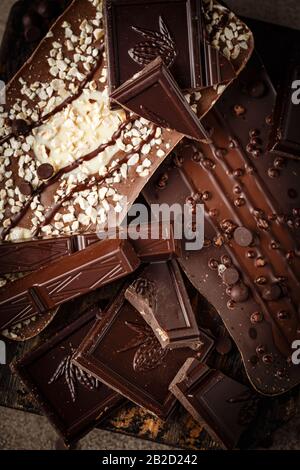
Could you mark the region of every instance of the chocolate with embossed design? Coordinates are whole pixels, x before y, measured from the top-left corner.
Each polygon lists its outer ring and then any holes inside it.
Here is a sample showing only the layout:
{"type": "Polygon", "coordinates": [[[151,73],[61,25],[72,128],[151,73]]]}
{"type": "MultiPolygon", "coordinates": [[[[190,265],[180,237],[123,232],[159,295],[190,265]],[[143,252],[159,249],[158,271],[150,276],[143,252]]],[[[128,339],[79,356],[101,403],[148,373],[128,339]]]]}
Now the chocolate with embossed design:
{"type": "Polygon", "coordinates": [[[232,449],[236,447],[242,434],[254,419],[257,413],[258,398],[249,388],[226,376],[220,371],[209,369],[209,367],[192,358],[186,361],[171,384],[170,389],[176,397],[197,422],[201,423],[216,442],[223,448],[228,449],[232,449]]]}
{"type": "Polygon", "coordinates": [[[82,340],[95,322],[97,316],[102,315],[100,310],[97,306],[93,306],[78,319],[45,342],[30,352],[13,366],[13,370],[18,374],[36,401],[55,428],[62,436],[67,445],[82,437],[98,423],[107,417],[110,413],[124,402],[124,398],[104,385],[91,376],[75,366],[71,361],[72,356],[82,340]]]}
{"type": "Polygon", "coordinates": [[[199,330],[194,312],[178,265],[175,259],[165,263],[154,263],[146,267],[136,280],[128,287],[125,293],[126,298],[139,312],[152,329],[155,335],[163,348],[167,347],[171,348],[190,347],[200,351],[203,346],[205,350],[210,342],[213,346],[213,340],[207,335],[199,330]]]}
{"type": "MultiPolygon", "coordinates": [[[[150,328],[138,312],[124,297],[125,290],[123,290],[104,315],[87,335],[74,357],[75,364],[137,404],[147,409],[163,419],[167,418],[176,404],[176,399],[168,389],[171,382],[188,357],[196,355],[190,348],[182,348],[173,350],[163,349],[150,328]]],[[[197,354],[203,359],[209,350],[204,348],[197,354]]]]}
{"type": "Polygon", "coordinates": [[[142,117],[162,127],[172,129],[197,140],[208,140],[207,134],[201,122],[187,101],[162,59],[159,57],[152,61],[140,72],[126,82],[113,92],[110,96],[113,101],[142,117]]]}
{"type": "Polygon", "coordinates": [[[110,91],[115,90],[152,61],[160,56],[169,68],[182,89],[199,89],[232,80],[236,75],[233,67],[229,60],[207,42],[201,0],[166,0],[162,1],[152,0],[137,0],[133,1],[123,0],[106,0],[104,10],[107,33],[107,41],[110,91]]]}
{"type": "Polygon", "coordinates": [[[139,266],[140,262],[130,243],[126,240],[112,240],[108,239],[99,242],[77,253],[62,258],[24,277],[9,284],[2,289],[0,295],[0,328],[4,329],[19,321],[23,321],[34,316],[38,313],[44,313],[70,300],[108,284],[131,273],[139,266]]]}

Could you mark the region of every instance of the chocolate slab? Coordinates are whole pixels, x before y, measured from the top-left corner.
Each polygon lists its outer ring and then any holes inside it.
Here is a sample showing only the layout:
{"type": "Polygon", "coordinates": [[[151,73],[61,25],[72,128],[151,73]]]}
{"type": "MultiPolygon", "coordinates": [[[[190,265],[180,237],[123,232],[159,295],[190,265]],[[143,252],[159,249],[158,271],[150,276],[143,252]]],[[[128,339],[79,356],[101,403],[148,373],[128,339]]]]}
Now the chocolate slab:
{"type": "Polygon", "coordinates": [[[139,260],[129,242],[125,240],[103,240],[89,247],[82,251],[63,258],[4,287],[0,294],[0,328],[4,329],[10,325],[34,316],[38,313],[44,313],[70,300],[108,284],[129,274],[139,266],[139,260]]]}
{"type": "Polygon", "coordinates": [[[285,77],[282,81],[280,85],[275,107],[274,118],[274,122],[270,139],[270,150],[274,153],[289,158],[293,158],[300,159],[300,137],[298,124],[300,117],[300,108],[299,91],[300,69],[300,55],[299,53],[298,62],[294,61],[289,66],[285,77]]]}
{"type": "Polygon", "coordinates": [[[254,394],[249,388],[224,375],[222,372],[210,369],[207,365],[203,364],[195,359],[192,358],[187,360],[170,385],[170,389],[188,412],[192,415],[195,420],[203,425],[211,436],[223,448],[228,449],[232,449],[236,447],[242,434],[254,419],[257,412],[257,399],[254,394]]]}
{"type": "Polygon", "coordinates": [[[212,144],[208,145],[187,142],[176,149],[174,162],[167,168],[163,168],[143,193],[149,203],[160,203],[205,204],[205,248],[199,252],[191,251],[181,258],[180,263],[191,282],[212,304],[219,313],[242,355],[246,371],[254,387],[260,392],[267,395],[281,394],[298,384],[300,380],[300,369],[292,363],[292,344],[299,336],[299,217],[300,197],[298,187],[300,166],[298,161],[277,158],[267,152],[270,119],[276,96],[268,75],[255,57],[241,76],[228,90],[212,112],[204,121],[204,125],[211,130],[212,144]]]}
{"type": "Polygon", "coordinates": [[[17,373],[28,389],[33,397],[55,428],[62,436],[67,446],[85,435],[98,423],[105,418],[115,409],[124,403],[124,398],[75,366],[71,361],[72,356],[84,337],[91,328],[101,313],[100,309],[94,306],[78,319],[29,353],[23,358],[13,365],[13,371],[17,373]]]}
{"type": "Polygon", "coordinates": [[[197,140],[207,140],[207,135],[203,126],[195,113],[192,109],[166,66],[160,57],[158,57],[146,66],[137,74],[118,88],[110,95],[111,99],[127,109],[137,114],[162,127],[172,129],[197,140]]]}
{"type": "Polygon", "coordinates": [[[126,299],[135,307],[152,329],[155,335],[163,348],[168,347],[172,348],[185,347],[190,347],[197,350],[203,346],[203,341],[207,339],[205,334],[200,333],[192,306],[177,262],[174,260],[166,263],[157,263],[147,266],[140,275],[127,289],[125,293],[126,299]]]}
{"type": "MultiPolygon", "coordinates": [[[[0,255],[1,259],[0,274],[4,274],[35,271],[60,258],[82,250],[104,238],[115,238],[115,232],[106,232],[104,233],[95,233],[59,238],[28,240],[30,241],[6,242],[0,243],[0,255]]],[[[154,224],[152,226],[147,224],[139,226],[139,232],[140,234],[138,239],[133,240],[131,236],[134,228],[128,227],[128,236],[133,247],[141,261],[147,262],[162,261],[166,261],[181,254],[181,240],[174,239],[174,229],[172,224],[154,224]],[[158,238],[151,238],[151,231],[157,230],[158,238]]],[[[126,229],[119,227],[117,238],[121,238],[126,229]]]]}
{"type": "Polygon", "coordinates": [[[207,43],[202,6],[202,0],[166,0],[162,1],[152,0],[143,1],[139,0],[106,0],[104,6],[107,40],[109,79],[110,90],[113,91],[132,77],[144,67],[159,56],[163,59],[165,63],[182,89],[199,89],[212,86],[235,78],[235,71],[229,60],[224,57],[218,50],[207,43]]]}
{"type": "MultiPolygon", "coordinates": [[[[176,400],[168,389],[169,385],[179,369],[191,354],[191,348],[184,348],[172,350],[162,349],[151,329],[136,310],[124,298],[124,289],[101,319],[98,321],[81,345],[74,357],[74,363],[106,384],[134,402],[152,412],[161,418],[166,419],[174,408],[176,400]]],[[[200,358],[204,359],[211,347],[211,343],[198,352],[200,358]]]]}

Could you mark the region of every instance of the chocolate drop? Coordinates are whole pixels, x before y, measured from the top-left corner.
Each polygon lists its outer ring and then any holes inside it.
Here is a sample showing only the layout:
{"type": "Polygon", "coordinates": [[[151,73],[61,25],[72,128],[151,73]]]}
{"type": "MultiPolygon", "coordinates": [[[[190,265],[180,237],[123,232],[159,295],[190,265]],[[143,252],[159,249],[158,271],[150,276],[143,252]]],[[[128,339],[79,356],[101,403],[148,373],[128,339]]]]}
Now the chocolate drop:
{"type": "Polygon", "coordinates": [[[54,169],[52,165],[48,163],[44,163],[40,165],[37,170],[38,177],[42,180],[45,180],[50,179],[54,172],[54,169]]]}
{"type": "Polygon", "coordinates": [[[234,232],[234,239],[239,246],[244,247],[248,247],[253,241],[253,236],[250,230],[244,227],[238,227],[234,232]]]}
{"type": "Polygon", "coordinates": [[[241,303],[246,301],[249,297],[249,290],[247,286],[243,284],[239,284],[234,286],[231,291],[231,297],[234,302],[241,303]]]}

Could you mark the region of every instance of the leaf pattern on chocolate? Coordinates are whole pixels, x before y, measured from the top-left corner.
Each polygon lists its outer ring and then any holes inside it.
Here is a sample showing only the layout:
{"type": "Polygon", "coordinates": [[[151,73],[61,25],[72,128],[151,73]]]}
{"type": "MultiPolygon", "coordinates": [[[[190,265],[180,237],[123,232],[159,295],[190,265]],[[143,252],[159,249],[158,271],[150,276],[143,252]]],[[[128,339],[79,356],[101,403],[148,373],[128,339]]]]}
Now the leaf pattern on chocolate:
{"type": "Polygon", "coordinates": [[[72,363],[72,353],[63,359],[59,364],[56,370],[50,379],[48,383],[49,385],[55,382],[63,376],[69,389],[73,403],[74,401],[75,403],[77,395],[76,390],[76,385],[79,383],[84,386],[88,389],[92,391],[97,389],[99,385],[99,381],[89,374],[76,366],[76,365],[72,363]]]}
{"type": "Polygon", "coordinates": [[[133,282],[132,287],[137,295],[142,297],[147,303],[149,307],[155,311],[156,309],[156,292],[157,288],[155,282],[149,280],[144,278],[138,278],[133,282]]]}
{"type": "Polygon", "coordinates": [[[170,67],[176,59],[177,53],[176,45],[168,29],[161,16],[159,16],[159,32],[133,26],[132,29],[147,40],[143,42],[139,42],[134,48],[129,49],[128,53],[132,60],[140,65],[144,66],[148,64],[159,56],[163,59],[166,65],[170,67]]]}
{"type": "Polygon", "coordinates": [[[124,323],[132,330],[137,333],[137,337],[128,342],[125,347],[118,351],[119,353],[127,351],[131,349],[137,348],[133,360],[133,369],[138,372],[146,372],[154,369],[163,363],[163,361],[168,353],[168,349],[163,349],[148,325],[142,325],[129,322],[124,323]]]}

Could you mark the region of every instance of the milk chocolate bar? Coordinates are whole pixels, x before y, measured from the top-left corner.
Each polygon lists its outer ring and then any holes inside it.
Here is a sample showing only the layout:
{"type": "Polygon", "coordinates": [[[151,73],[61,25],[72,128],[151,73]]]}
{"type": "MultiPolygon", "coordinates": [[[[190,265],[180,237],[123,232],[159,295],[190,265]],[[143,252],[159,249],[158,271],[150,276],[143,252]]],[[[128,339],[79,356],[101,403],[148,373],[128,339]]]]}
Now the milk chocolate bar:
{"type": "Polygon", "coordinates": [[[177,262],[175,260],[164,263],[155,263],[147,266],[139,276],[127,289],[125,293],[126,299],[135,307],[152,329],[155,335],[163,348],[168,347],[172,348],[187,347],[198,349],[202,346],[201,334],[199,330],[193,309],[177,262]]]}
{"type": "Polygon", "coordinates": [[[132,78],[123,84],[110,95],[111,99],[127,109],[135,113],[164,128],[172,129],[197,140],[207,140],[208,138],[206,131],[195,113],[192,109],[166,66],[159,56],[151,62],[132,78]]]}
{"type": "MultiPolygon", "coordinates": [[[[6,242],[0,243],[0,255],[1,259],[0,274],[16,273],[34,271],[43,267],[57,259],[82,250],[104,238],[115,238],[115,232],[110,236],[109,230],[108,232],[84,234],[75,236],[56,238],[13,242],[6,242]]],[[[174,238],[174,229],[172,224],[154,224],[152,225],[144,224],[139,227],[140,238],[134,240],[129,236],[133,232],[133,228],[128,227],[128,237],[141,261],[148,262],[168,260],[170,258],[179,256],[181,252],[181,241],[174,238]],[[151,239],[151,229],[156,230],[155,225],[157,225],[159,239],[151,239]]],[[[127,230],[120,227],[117,231],[117,238],[121,237],[127,230]]]]}
{"type": "Polygon", "coordinates": [[[107,417],[111,412],[124,403],[124,398],[95,379],[91,375],[76,367],[71,361],[72,356],[86,334],[92,327],[97,317],[101,316],[101,311],[97,306],[93,306],[78,319],[29,353],[11,367],[17,373],[28,389],[32,396],[56,429],[62,436],[68,446],[86,434],[98,423],[107,417]]]}
{"type": "Polygon", "coordinates": [[[196,359],[191,358],[187,360],[170,385],[170,389],[183,406],[193,417],[197,422],[201,423],[216,442],[223,448],[228,449],[232,449],[236,447],[242,434],[254,419],[256,415],[258,401],[253,392],[247,387],[224,375],[222,372],[210,369],[207,365],[203,364],[196,359]]]}
{"type": "Polygon", "coordinates": [[[273,153],[285,157],[299,159],[300,157],[300,139],[298,123],[300,118],[300,101],[299,97],[300,69],[300,55],[298,52],[298,60],[293,61],[289,64],[287,73],[279,88],[274,114],[274,121],[270,139],[270,149],[273,153]]]}
{"type": "MultiPolygon", "coordinates": [[[[139,405],[147,409],[163,419],[167,418],[173,410],[177,400],[168,389],[171,382],[180,368],[192,352],[190,348],[182,348],[173,350],[163,349],[150,328],[139,313],[129,302],[124,299],[124,289],[112,304],[104,315],[87,335],[74,357],[74,363],[99,380],[139,405]]],[[[198,353],[200,358],[205,358],[211,347],[211,341],[203,346],[198,353]]]]}
{"type": "Polygon", "coordinates": [[[125,276],[136,270],[140,262],[129,242],[125,240],[103,240],[91,246],[80,252],[62,258],[6,286],[0,293],[0,329],[6,328],[10,325],[48,311],[70,300],[101,287],[125,276]]]}
{"type": "Polygon", "coordinates": [[[153,0],[141,0],[132,2],[127,0],[106,0],[104,8],[107,36],[108,64],[110,90],[113,91],[128,80],[157,57],[161,57],[182,89],[196,89],[212,86],[235,78],[235,71],[229,60],[216,49],[207,43],[202,5],[202,1],[196,0],[167,0],[160,2],[153,0]]]}
{"type": "Polygon", "coordinates": [[[246,371],[254,387],[263,394],[274,395],[283,393],[298,384],[300,380],[300,369],[292,363],[292,344],[299,336],[299,277],[300,263],[298,253],[300,195],[298,189],[300,167],[298,161],[276,157],[266,151],[271,123],[270,118],[275,101],[275,93],[266,71],[255,57],[241,76],[227,91],[211,113],[204,119],[204,125],[211,130],[211,144],[185,142],[176,149],[172,163],[161,170],[143,193],[149,203],[188,204],[192,210],[197,203],[205,205],[205,242],[202,251],[191,251],[181,258],[180,263],[191,282],[212,304],[219,313],[242,355],[246,371]]]}

